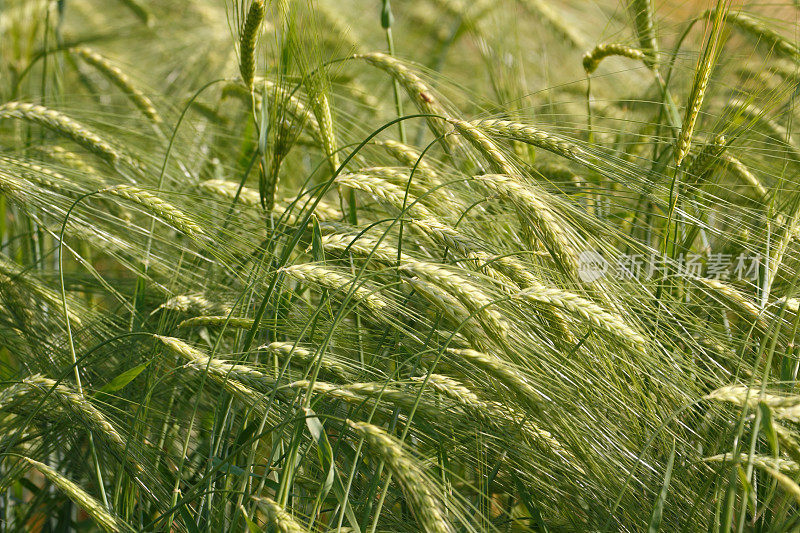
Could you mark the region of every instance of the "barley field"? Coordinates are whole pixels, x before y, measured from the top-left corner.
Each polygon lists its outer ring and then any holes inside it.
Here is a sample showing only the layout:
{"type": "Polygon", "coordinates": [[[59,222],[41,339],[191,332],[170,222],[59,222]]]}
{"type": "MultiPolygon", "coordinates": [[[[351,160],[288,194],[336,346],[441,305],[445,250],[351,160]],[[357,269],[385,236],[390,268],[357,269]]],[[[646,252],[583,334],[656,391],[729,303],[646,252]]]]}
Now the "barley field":
{"type": "Polygon", "coordinates": [[[0,0],[0,532],[531,532],[800,532],[800,138],[794,120],[800,117],[800,2],[711,0],[76,0],[0,0]]]}

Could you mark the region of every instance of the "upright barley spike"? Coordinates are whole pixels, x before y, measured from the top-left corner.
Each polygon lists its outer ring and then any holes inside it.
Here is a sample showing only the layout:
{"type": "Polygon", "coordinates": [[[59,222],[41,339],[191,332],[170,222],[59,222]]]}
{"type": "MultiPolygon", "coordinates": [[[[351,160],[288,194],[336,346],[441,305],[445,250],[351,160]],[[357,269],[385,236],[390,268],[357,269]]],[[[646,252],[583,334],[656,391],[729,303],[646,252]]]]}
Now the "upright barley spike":
{"type": "Polygon", "coordinates": [[[263,0],[254,0],[250,6],[245,22],[240,35],[240,72],[245,85],[252,90],[255,70],[255,51],[258,34],[265,15],[265,6],[263,0]]]}
{"type": "Polygon", "coordinates": [[[697,66],[693,83],[690,93],[683,123],[677,143],[675,153],[676,165],[680,166],[690,149],[692,137],[714,65],[722,44],[721,34],[722,24],[729,6],[725,0],[718,0],[717,7],[713,14],[713,23],[697,66]]]}

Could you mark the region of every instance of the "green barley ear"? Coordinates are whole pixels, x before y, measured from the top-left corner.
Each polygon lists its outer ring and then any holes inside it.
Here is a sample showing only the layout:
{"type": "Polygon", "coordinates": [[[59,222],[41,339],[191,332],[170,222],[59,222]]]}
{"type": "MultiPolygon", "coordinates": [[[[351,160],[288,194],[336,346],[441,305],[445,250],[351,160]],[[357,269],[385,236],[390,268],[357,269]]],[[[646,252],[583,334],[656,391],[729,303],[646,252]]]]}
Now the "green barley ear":
{"type": "Polygon", "coordinates": [[[596,70],[603,59],[613,56],[619,56],[637,60],[645,61],[646,55],[643,51],[623,44],[614,43],[600,44],[583,55],[583,67],[587,74],[591,74],[596,70]]]}
{"type": "Polygon", "coordinates": [[[675,152],[676,165],[680,166],[690,149],[693,134],[714,65],[722,48],[722,24],[730,4],[725,0],[718,0],[717,7],[713,12],[714,16],[712,26],[697,65],[693,83],[688,100],[682,127],[677,142],[675,152]]]}
{"type": "Polygon", "coordinates": [[[201,238],[204,234],[203,229],[193,220],[187,215],[169,203],[157,196],[151,193],[133,186],[121,184],[116,186],[107,188],[99,192],[107,193],[134,202],[153,214],[168,222],[176,228],[189,236],[193,238],[201,238]]]}
{"type": "Polygon", "coordinates": [[[396,476],[403,488],[411,508],[423,530],[432,533],[453,533],[454,529],[447,519],[441,504],[440,498],[435,495],[431,489],[431,484],[420,468],[417,461],[407,454],[398,440],[390,436],[382,429],[371,424],[347,420],[348,425],[353,429],[356,434],[365,439],[370,449],[381,459],[385,461],[393,475],[396,476]]]}
{"type": "Polygon", "coordinates": [[[252,88],[255,70],[255,51],[259,31],[265,15],[265,6],[263,0],[254,0],[250,7],[240,34],[240,72],[245,85],[250,89],[252,88]]]}
{"type": "Polygon", "coordinates": [[[95,51],[87,47],[76,47],[69,50],[79,56],[87,63],[92,66],[127,95],[134,104],[146,116],[156,124],[161,124],[163,121],[154,106],[151,100],[140,90],[135,86],[128,76],[106,58],[95,51]]]}
{"type": "Polygon", "coordinates": [[[49,466],[27,457],[21,459],[37,470],[50,482],[57,487],[74,503],[86,512],[94,521],[97,525],[110,532],[133,531],[129,527],[112,515],[102,504],[76,484],[49,466]]]}
{"type": "Polygon", "coordinates": [[[389,0],[383,0],[382,4],[381,17],[381,25],[384,30],[391,28],[394,20],[389,0]]]}
{"type": "Polygon", "coordinates": [[[124,157],[109,143],[93,132],[75,120],[57,111],[40,105],[17,102],[10,102],[0,106],[0,118],[15,118],[25,120],[39,124],[51,130],[72,140],[86,149],[112,164],[124,157]]]}
{"type": "Polygon", "coordinates": [[[654,69],[657,67],[657,62],[658,46],[656,36],[654,19],[655,19],[652,0],[632,0],[629,8],[634,19],[635,29],[639,44],[646,56],[645,63],[649,68],[654,69]]]}
{"type": "Polygon", "coordinates": [[[306,533],[309,531],[299,523],[279,504],[275,501],[267,497],[256,498],[256,501],[266,509],[271,523],[275,526],[280,533],[306,533]]]}

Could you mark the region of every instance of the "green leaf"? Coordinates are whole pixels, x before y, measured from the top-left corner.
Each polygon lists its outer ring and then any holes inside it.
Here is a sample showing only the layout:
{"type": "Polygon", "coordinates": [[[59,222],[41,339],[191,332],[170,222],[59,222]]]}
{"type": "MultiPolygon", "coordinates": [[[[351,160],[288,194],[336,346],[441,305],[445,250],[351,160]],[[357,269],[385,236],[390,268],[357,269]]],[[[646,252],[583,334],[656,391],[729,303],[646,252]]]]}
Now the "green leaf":
{"type": "Polygon", "coordinates": [[[528,512],[535,524],[537,529],[542,533],[549,533],[549,530],[546,524],[543,520],[539,508],[534,502],[529,492],[518,476],[514,476],[514,480],[517,490],[519,493],[519,499],[528,512]]]}
{"type": "Polygon", "coordinates": [[[242,514],[245,520],[248,529],[250,533],[262,533],[262,531],[249,517],[246,512],[245,508],[240,503],[239,507],[242,514]]]}
{"type": "Polygon", "coordinates": [[[123,372],[117,376],[108,383],[99,389],[98,392],[105,393],[111,393],[119,391],[126,386],[144,371],[150,363],[144,363],[123,372]]]}
{"type": "Polygon", "coordinates": [[[181,505],[179,508],[179,513],[189,533],[200,533],[200,531],[189,512],[187,505],[181,505]]]}
{"type": "Polygon", "coordinates": [[[325,255],[322,243],[322,238],[320,226],[316,215],[312,215],[312,256],[315,262],[324,263],[325,261],[325,255]]]}
{"type": "Polygon", "coordinates": [[[769,406],[763,403],[759,403],[759,409],[761,412],[761,424],[762,430],[766,438],[773,456],[777,457],[779,451],[777,434],[774,427],[773,420],[772,411],[769,406]]]}
{"type": "Polygon", "coordinates": [[[649,526],[648,533],[657,533],[660,529],[663,516],[663,509],[668,494],[674,463],[676,451],[676,443],[673,441],[672,449],[666,468],[661,490],[654,507],[649,526]]]}
{"type": "Polygon", "coordinates": [[[324,499],[324,495],[332,488],[340,505],[344,508],[345,514],[352,529],[357,533],[361,531],[356,517],[348,500],[345,493],[343,484],[339,474],[335,467],[333,456],[333,452],[323,427],[317,416],[313,410],[309,408],[304,408],[307,426],[317,446],[318,456],[319,456],[323,471],[327,471],[326,479],[323,484],[322,493],[320,500],[324,499]]]}

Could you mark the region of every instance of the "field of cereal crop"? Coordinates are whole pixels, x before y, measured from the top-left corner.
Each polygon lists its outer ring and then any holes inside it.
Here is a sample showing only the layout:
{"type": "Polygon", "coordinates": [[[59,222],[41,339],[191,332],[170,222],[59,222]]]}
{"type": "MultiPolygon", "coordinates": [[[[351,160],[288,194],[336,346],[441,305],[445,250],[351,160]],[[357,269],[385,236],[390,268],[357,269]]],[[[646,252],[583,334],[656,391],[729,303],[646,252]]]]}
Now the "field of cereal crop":
{"type": "Polygon", "coordinates": [[[794,120],[800,117],[800,3],[737,0],[194,0],[0,0],[0,532],[480,532],[800,532],[800,139],[794,120]]]}

